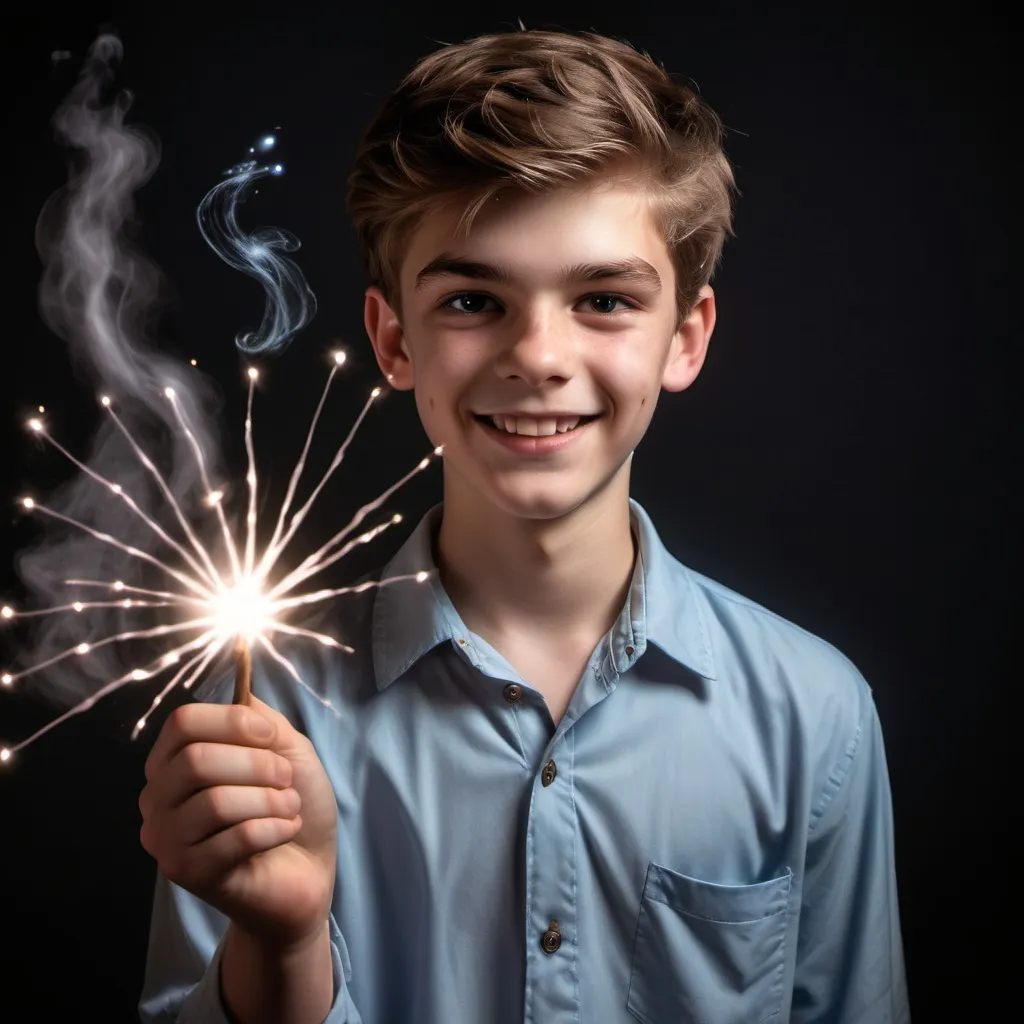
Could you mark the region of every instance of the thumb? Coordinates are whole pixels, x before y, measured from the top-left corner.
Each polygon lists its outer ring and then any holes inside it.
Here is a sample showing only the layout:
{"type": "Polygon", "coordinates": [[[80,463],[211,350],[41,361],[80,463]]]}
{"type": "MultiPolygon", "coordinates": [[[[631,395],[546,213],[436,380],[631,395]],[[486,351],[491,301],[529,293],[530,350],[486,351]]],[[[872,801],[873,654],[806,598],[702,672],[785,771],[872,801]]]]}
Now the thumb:
{"type": "Polygon", "coordinates": [[[288,719],[281,712],[262,701],[250,692],[247,706],[267,722],[274,730],[270,740],[270,748],[276,752],[292,759],[297,755],[301,755],[303,751],[302,741],[306,738],[297,731],[288,719]]]}

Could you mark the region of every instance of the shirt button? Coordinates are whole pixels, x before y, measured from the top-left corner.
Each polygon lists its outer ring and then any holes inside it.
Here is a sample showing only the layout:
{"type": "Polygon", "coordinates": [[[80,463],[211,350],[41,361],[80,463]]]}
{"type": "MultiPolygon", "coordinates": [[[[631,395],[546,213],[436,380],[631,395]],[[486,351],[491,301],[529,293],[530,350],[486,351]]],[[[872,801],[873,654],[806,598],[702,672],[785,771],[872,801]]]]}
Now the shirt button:
{"type": "Polygon", "coordinates": [[[543,767],[541,775],[543,786],[547,787],[554,781],[557,773],[556,765],[554,760],[549,760],[543,767]]]}
{"type": "Polygon", "coordinates": [[[625,647],[625,652],[627,656],[632,656],[634,652],[634,647],[629,645],[625,647]]]}
{"type": "Polygon", "coordinates": [[[516,703],[521,699],[522,691],[521,687],[516,684],[512,683],[505,686],[503,690],[503,697],[510,703],[516,703]]]}
{"type": "Polygon", "coordinates": [[[541,940],[542,949],[547,954],[551,954],[558,950],[561,944],[561,937],[557,920],[550,920],[548,930],[543,933],[541,940]]]}

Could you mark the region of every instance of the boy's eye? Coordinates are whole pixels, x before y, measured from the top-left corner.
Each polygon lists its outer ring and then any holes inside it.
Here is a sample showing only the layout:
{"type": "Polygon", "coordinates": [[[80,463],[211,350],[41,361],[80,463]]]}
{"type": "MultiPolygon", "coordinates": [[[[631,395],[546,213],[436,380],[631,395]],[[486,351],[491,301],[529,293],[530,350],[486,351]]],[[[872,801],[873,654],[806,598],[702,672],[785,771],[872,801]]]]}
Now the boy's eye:
{"type": "Polygon", "coordinates": [[[620,312],[615,307],[616,303],[620,304],[625,308],[631,309],[636,307],[618,296],[607,294],[589,296],[583,301],[591,304],[595,312],[604,313],[611,313],[620,312]],[[604,308],[609,304],[611,308],[604,308]]]}
{"type": "Polygon", "coordinates": [[[482,312],[478,304],[494,300],[487,296],[477,293],[471,293],[467,292],[454,296],[443,303],[441,308],[446,308],[462,314],[470,314],[482,312]],[[452,304],[457,303],[463,303],[465,308],[459,308],[452,304]]]}
{"type": "MultiPolygon", "coordinates": [[[[495,301],[489,296],[479,293],[465,292],[445,300],[440,307],[465,315],[470,315],[482,312],[481,304],[495,301]],[[462,303],[462,308],[458,307],[454,303],[462,303]]],[[[623,298],[612,294],[596,294],[585,297],[582,301],[589,304],[592,312],[611,314],[637,308],[634,304],[623,298]],[[614,308],[616,304],[620,304],[623,308],[619,309],[614,308]]]]}

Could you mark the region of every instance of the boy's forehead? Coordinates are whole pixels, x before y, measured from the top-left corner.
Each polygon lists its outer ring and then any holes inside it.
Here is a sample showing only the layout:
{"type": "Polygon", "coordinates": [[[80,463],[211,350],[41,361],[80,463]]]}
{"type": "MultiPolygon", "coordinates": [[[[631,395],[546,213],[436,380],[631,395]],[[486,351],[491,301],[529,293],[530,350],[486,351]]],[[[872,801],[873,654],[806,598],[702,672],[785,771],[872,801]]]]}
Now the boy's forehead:
{"type": "Polygon", "coordinates": [[[637,255],[653,264],[664,264],[669,258],[667,247],[657,228],[646,195],[627,186],[566,189],[539,195],[501,194],[490,200],[480,211],[468,233],[457,231],[463,207],[452,205],[426,215],[409,236],[401,273],[403,284],[414,288],[418,273],[441,254],[455,254],[470,260],[493,260],[512,266],[525,262],[534,267],[550,261],[562,265],[592,261],[611,261],[637,255]]]}

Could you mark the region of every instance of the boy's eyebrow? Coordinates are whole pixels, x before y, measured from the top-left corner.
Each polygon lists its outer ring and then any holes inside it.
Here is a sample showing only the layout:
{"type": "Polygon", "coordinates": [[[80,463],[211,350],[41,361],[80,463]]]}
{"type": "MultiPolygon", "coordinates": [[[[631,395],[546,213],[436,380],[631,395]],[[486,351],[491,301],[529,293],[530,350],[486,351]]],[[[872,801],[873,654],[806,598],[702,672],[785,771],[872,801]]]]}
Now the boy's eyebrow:
{"type": "MultiPolygon", "coordinates": [[[[622,259],[598,263],[581,263],[560,269],[559,280],[562,285],[580,284],[611,278],[619,278],[650,287],[656,292],[661,291],[661,279],[655,268],[645,260],[637,256],[630,256],[622,259]]],[[[431,279],[444,276],[456,276],[478,280],[493,281],[506,285],[514,284],[514,276],[509,268],[501,264],[494,264],[465,258],[449,252],[443,252],[429,262],[416,276],[415,290],[421,290],[431,279]]]]}

